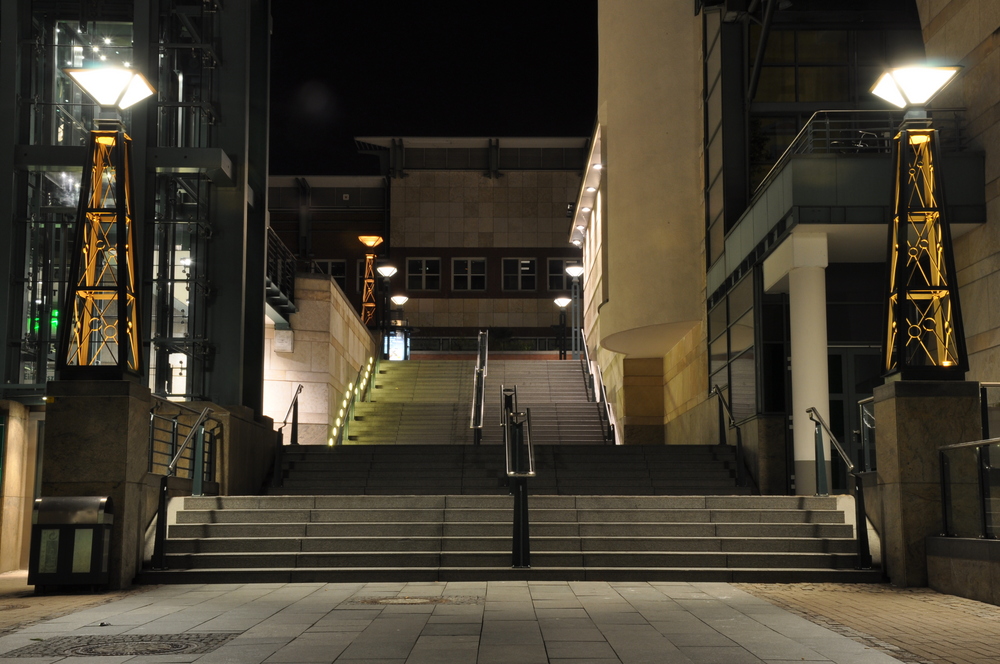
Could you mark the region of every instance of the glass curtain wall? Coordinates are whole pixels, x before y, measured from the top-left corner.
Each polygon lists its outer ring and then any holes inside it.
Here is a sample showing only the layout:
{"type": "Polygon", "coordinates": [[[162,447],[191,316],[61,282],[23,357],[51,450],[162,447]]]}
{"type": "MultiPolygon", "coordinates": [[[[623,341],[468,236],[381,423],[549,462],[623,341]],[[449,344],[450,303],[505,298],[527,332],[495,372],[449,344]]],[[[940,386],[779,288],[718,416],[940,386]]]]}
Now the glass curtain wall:
{"type": "MultiPolygon", "coordinates": [[[[205,308],[208,295],[205,260],[208,254],[207,245],[211,238],[210,207],[211,182],[202,173],[158,173],[155,180],[156,220],[152,273],[154,306],[152,310],[151,387],[155,393],[178,399],[197,399],[203,397],[206,365],[211,349],[207,336],[205,308]]],[[[157,146],[178,148],[202,148],[211,146],[216,115],[214,76],[218,62],[215,45],[217,38],[217,8],[213,2],[177,2],[167,3],[160,22],[161,45],[157,76],[159,115],[157,146]]]]}
{"type": "MultiPolygon", "coordinates": [[[[153,292],[152,320],[141,327],[150,346],[149,384],[156,393],[176,399],[200,398],[204,395],[205,367],[209,351],[204,312],[208,293],[204,263],[211,235],[210,210],[211,182],[203,173],[161,173],[150,176],[154,206],[141,203],[148,248],[140,263],[147,292],[153,292]]],[[[98,108],[64,73],[62,69],[102,65],[133,66],[133,2],[109,0],[89,9],[95,20],[80,19],[81,5],[35,0],[31,5],[30,33],[19,48],[22,77],[21,105],[18,109],[19,144],[46,146],[83,147],[98,108]]],[[[15,218],[15,242],[23,248],[23,270],[18,269],[20,309],[17,334],[12,336],[6,383],[41,387],[54,376],[59,314],[62,308],[80,191],[81,165],[21,170],[14,175],[22,213],[15,218]]],[[[151,145],[172,148],[211,148],[216,117],[214,72],[217,65],[217,4],[211,0],[162,1],[157,21],[159,40],[157,70],[144,72],[157,90],[158,108],[156,129],[151,145]]],[[[132,125],[132,113],[125,111],[122,116],[127,132],[132,125]]],[[[140,168],[132,177],[147,177],[140,168]]]]}

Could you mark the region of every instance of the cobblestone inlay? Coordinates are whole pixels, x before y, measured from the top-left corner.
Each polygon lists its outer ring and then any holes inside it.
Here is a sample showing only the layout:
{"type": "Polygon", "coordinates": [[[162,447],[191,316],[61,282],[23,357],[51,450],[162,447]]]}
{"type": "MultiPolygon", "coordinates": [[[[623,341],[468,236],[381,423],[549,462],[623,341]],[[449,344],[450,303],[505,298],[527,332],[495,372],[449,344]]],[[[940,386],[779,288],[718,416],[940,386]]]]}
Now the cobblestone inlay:
{"type": "Polygon", "coordinates": [[[448,596],[414,597],[358,597],[352,598],[345,603],[349,604],[372,605],[440,605],[445,604],[468,605],[480,604],[484,602],[483,597],[471,596],[448,596]]]}
{"type": "Polygon", "coordinates": [[[4,658],[39,657],[97,657],[184,654],[202,654],[214,651],[236,636],[238,633],[194,633],[188,634],[153,635],[118,635],[108,636],[96,635],[57,637],[45,640],[39,643],[17,649],[3,654],[4,658]]]}
{"type": "Polygon", "coordinates": [[[885,653],[907,664],[941,664],[945,662],[962,662],[997,661],[995,647],[986,655],[976,649],[983,639],[990,640],[987,634],[978,639],[955,633],[950,635],[948,647],[951,655],[928,657],[911,651],[906,648],[920,649],[920,643],[911,637],[909,643],[900,637],[919,628],[923,619],[926,631],[934,632],[940,621],[954,622],[959,616],[943,614],[948,611],[965,614],[971,622],[980,621],[980,626],[1000,624],[1000,607],[940,593],[928,588],[900,588],[885,584],[795,584],[779,585],[742,583],[735,586],[825,628],[885,653]],[[911,616],[913,624],[901,632],[891,616],[895,614],[911,616]],[[843,595],[883,595],[878,605],[871,601],[853,602],[843,595]],[[848,615],[831,610],[831,598],[833,606],[850,607],[848,615]],[[865,631],[843,624],[856,621],[865,631]],[[870,616],[861,611],[861,607],[874,612],[870,616]]]}

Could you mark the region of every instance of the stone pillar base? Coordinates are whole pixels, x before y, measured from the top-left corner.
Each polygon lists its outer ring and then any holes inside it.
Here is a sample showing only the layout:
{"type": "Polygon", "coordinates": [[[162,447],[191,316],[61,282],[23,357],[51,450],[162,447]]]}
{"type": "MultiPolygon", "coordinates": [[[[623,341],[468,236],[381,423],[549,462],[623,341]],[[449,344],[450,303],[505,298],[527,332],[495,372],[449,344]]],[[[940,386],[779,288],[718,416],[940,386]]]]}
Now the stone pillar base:
{"type": "Polygon", "coordinates": [[[974,441],[981,438],[979,383],[966,381],[905,381],[899,380],[874,388],[878,482],[882,500],[882,531],[883,560],[892,584],[902,587],[927,586],[928,580],[925,538],[940,534],[942,528],[939,455],[938,448],[945,445],[974,441]]]}
{"type": "Polygon", "coordinates": [[[109,561],[110,589],[118,589],[130,586],[142,559],[143,537],[150,505],[144,481],[148,468],[150,390],[133,381],[94,381],[77,380],[49,382],[47,392],[52,401],[47,405],[41,488],[41,496],[111,496],[115,510],[109,561]]]}

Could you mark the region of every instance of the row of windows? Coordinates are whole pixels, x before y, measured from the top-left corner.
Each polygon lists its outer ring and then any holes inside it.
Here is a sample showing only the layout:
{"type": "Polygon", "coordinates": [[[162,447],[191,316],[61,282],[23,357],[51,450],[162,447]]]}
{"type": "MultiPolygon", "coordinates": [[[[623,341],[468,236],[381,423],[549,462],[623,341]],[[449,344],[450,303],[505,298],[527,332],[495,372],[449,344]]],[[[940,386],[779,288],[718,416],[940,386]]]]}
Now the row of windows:
{"type": "MultiPolygon", "coordinates": [[[[451,291],[485,291],[487,287],[487,259],[481,257],[451,258],[451,291]]],[[[534,291],[538,289],[538,260],[534,258],[501,258],[501,273],[502,289],[506,291],[534,291]]],[[[442,258],[408,258],[404,274],[407,291],[441,291],[442,277],[442,258]]],[[[565,268],[579,261],[559,258],[548,258],[545,277],[548,291],[567,291],[571,286],[571,278],[566,275],[565,268]]],[[[342,290],[347,291],[347,273],[345,260],[325,260],[316,262],[322,272],[332,277],[340,286],[342,290]]],[[[364,260],[357,260],[355,288],[358,293],[363,290],[364,270],[364,260]]]]}

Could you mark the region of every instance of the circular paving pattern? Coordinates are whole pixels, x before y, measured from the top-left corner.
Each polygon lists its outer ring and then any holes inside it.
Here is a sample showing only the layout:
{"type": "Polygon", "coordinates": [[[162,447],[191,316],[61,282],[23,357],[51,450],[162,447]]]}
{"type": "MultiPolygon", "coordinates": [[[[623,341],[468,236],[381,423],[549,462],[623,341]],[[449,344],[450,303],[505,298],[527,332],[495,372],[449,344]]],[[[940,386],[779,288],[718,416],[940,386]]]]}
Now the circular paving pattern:
{"type": "Polygon", "coordinates": [[[3,654],[3,658],[36,657],[99,657],[192,654],[208,653],[218,648],[236,636],[236,633],[190,633],[167,635],[94,635],[53,638],[3,654]]]}

